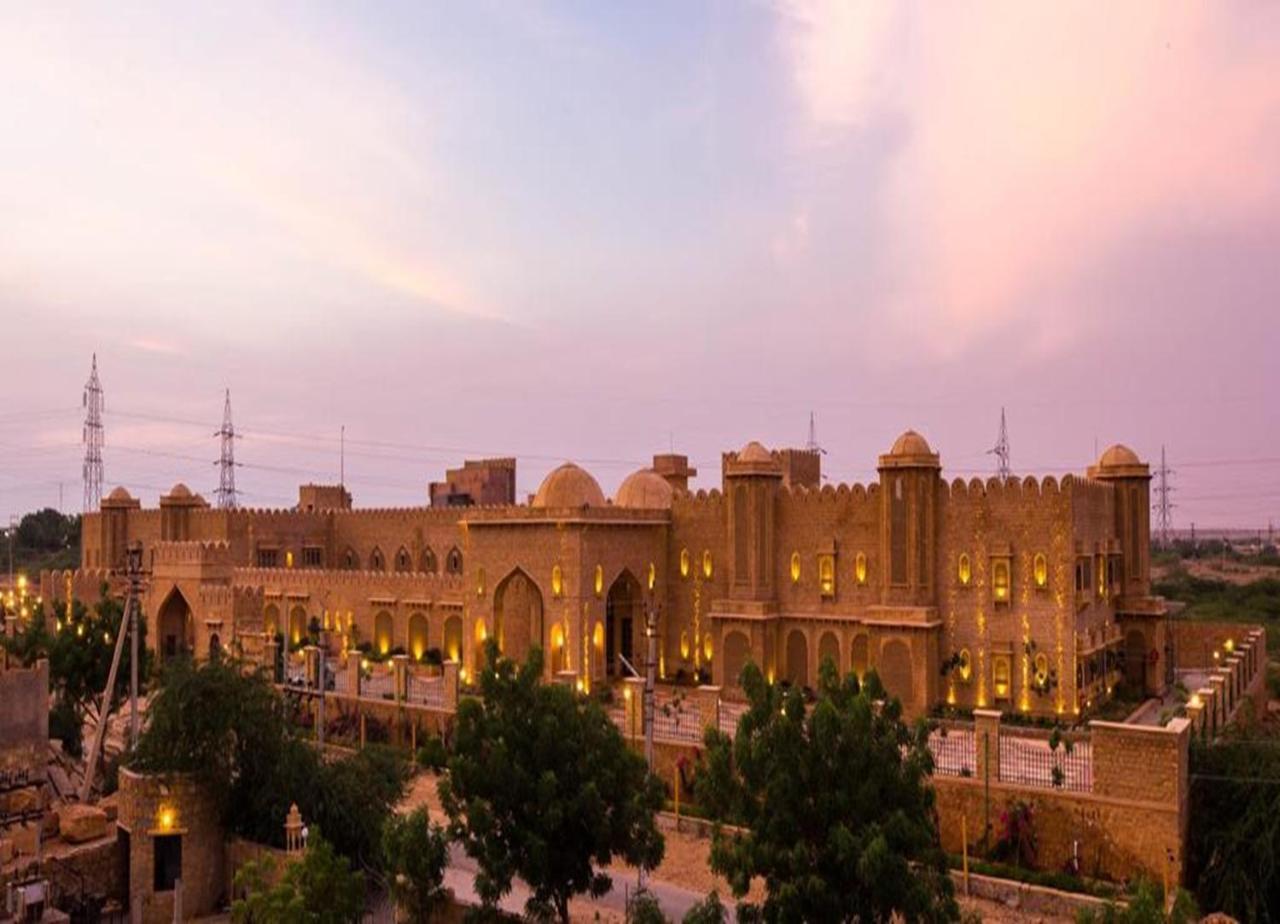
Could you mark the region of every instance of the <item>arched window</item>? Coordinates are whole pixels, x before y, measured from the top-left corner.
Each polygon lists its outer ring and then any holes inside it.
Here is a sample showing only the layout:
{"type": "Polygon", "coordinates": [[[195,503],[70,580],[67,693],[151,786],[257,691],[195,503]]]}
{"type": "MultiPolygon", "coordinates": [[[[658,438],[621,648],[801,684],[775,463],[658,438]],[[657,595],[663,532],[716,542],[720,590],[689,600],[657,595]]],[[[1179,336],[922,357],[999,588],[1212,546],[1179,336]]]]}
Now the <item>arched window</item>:
{"type": "Polygon", "coordinates": [[[463,567],[462,553],[454,546],[449,552],[446,559],[446,572],[451,575],[458,575],[462,573],[463,567]]]}
{"type": "Polygon", "coordinates": [[[1046,588],[1047,582],[1047,560],[1044,553],[1037,553],[1034,558],[1033,573],[1035,586],[1040,589],[1046,588]]]}
{"type": "Polygon", "coordinates": [[[959,582],[962,586],[968,586],[972,578],[972,571],[970,558],[967,554],[961,553],[958,560],[957,571],[957,575],[959,582]]]}
{"type": "Polygon", "coordinates": [[[1004,559],[997,559],[992,565],[992,590],[994,598],[997,603],[1005,603],[1011,599],[1009,562],[1004,559]]]}
{"type": "Polygon", "coordinates": [[[563,589],[563,578],[561,566],[557,564],[553,566],[551,576],[551,587],[553,596],[557,598],[561,596],[563,589]]]}
{"type": "Polygon", "coordinates": [[[369,570],[380,572],[385,570],[385,560],[382,551],[376,547],[370,555],[369,564],[369,570]]]}
{"type": "Polygon", "coordinates": [[[690,566],[690,555],[688,549],[684,548],[680,553],[679,569],[681,576],[687,578],[689,574],[690,566]]]}
{"type": "Polygon", "coordinates": [[[395,565],[396,572],[408,572],[412,570],[411,558],[407,550],[402,546],[396,554],[395,565]]]}
{"type": "Polygon", "coordinates": [[[792,553],[790,561],[790,575],[793,583],[798,583],[801,575],[801,558],[798,551],[792,553]]]}
{"type": "Polygon", "coordinates": [[[835,568],[833,555],[822,555],[819,559],[819,587],[821,595],[825,598],[835,597],[835,568]]]}
{"type": "Polygon", "coordinates": [[[358,557],[354,549],[348,547],[344,553],[343,558],[343,567],[348,570],[356,570],[358,567],[358,557]]]}
{"type": "Polygon", "coordinates": [[[865,586],[867,581],[867,560],[864,552],[858,552],[855,558],[855,575],[856,583],[860,586],[865,586]]]}
{"type": "Polygon", "coordinates": [[[712,576],[713,572],[713,567],[712,556],[710,550],[704,550],[702,564],[704,577],[709,580],[712,576]]]}
{"type": "Polygon", "coordinates": [[[420,570],[425,573],[432,574],[437,573],[438,566],[435,554],[431,548],[427,547],[421,554],[421,563],[420,570]]]}

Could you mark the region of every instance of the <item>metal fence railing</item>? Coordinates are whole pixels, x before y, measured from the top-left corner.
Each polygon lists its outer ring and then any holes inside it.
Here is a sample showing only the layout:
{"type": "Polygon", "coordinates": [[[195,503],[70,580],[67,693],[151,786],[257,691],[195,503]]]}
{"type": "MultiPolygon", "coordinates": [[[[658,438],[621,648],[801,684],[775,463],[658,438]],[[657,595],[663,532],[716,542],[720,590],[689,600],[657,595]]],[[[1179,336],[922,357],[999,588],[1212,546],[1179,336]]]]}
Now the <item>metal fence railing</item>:
{"type": "Polygon", "coordinates": [[[359,692],[362,697],[371,698],[391,698],[393,691],[393,678],[386,670],[375,667],[372,675],[367,678],[362,678],[359,692]]]}
{"type": "Polygon", "coordinates": [[[977,770],[977,758],[976,737],[972,728],[940,728],[930,732],[928,745],[934,760],[934,772],[939,775],[960,776],[973,776],[977,770]]]}
{"type": "Polygon", "coordinates": [[[1002,728],[999,738],[999,777],[1001,781],[1033,786],[1079,792],[1091,792],[1093,787],[1092,751],[1090,741],[1061,739],[1056,749],[1051,747],[1049,740],[1041,737],[1023,737],[1002,728]]]}
{"type": "Polygon", "coordinates": [[[442,708],[444,704],[444,682],[442,677],[422,677],[410,673],[406,679],[406,698],[408,702],[435,708],[442,708]]]}

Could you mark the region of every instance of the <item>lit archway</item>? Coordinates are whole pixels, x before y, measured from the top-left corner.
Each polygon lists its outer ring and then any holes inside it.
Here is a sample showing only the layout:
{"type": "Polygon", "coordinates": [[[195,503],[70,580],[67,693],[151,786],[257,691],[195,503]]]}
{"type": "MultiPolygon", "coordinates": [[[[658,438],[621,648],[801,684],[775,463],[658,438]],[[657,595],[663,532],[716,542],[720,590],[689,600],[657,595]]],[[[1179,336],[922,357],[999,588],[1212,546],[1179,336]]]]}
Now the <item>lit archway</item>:
{"type": "Polygon", "coordinates": [[[268,604],[264,609],[264,630],[269,637],[273,639],[280,634],[280,614],[279,607],[274,604],[268,604]]]}
{"type": "Polygon", "coordinates": [[[786,666],[785,679],[794,686],[807,686],[809,681],[808,675],[807,640],[803,631],[799,629],[794,629],[788,634],[786,646],[786,666]]]}
{"type": "Polygon", "coordinates": [[[291,646],[297,646],[305,640],[308,634],[307,615],[305,608],[300,605],[296,605],[290,609],[289,618],[289,624],[288,641],[291,646]]]}
{"type": "Polygon", "coordinates": [[[175,587],[164,601],[158,613],[158,646],[163,658],[168,658],[182,655],[190,656],[195,649],[194,622],[191,608],[180,590],[175,587]]]}
{"type": "Polygon", "coordinates": [[[374,624],[374,650],[381,655],[389,654],[394,645],[394,630],[393,617],[388,611],[382,610],[376,614],[374,624]]]}
{"type": "Polygon", "coordinates": [[[854,639],[850,648],[850,668],[860,680],[865,677],[869,664],[869,645],[867,633],[859,633],[854,639]]]}
{"type": "Polygon", "coordinates": [[[624,570],[610,587],[606,601],[605,640],[605,666],[607,676],[624,676],[630,673],[620,663],[624,659],[639,670],[635,660],[638,640],[643,626],[643,606],[641,584],[628,570],[624,570]]]}
{"type": "Polygon", "coordinates": [[[532,645],[543,646],[543,604],[541,592],[534,581],[522,569],[515,569],[496,586],[494,597],[494,631],[500,649],[504,656],[517,662],[524,662],[532,645]]]}
{"type": "Polygon", "coordinates": [[[462,620],[460,616],[454,615],[445,619],[443,630],[443,646],[442,653],[445,659],[457,662],[461,662],[463,631],[462,620]]]}
{"type": "Polygon", "coordinates": [[[827,630],[823,633],[819,640],[818,653],[819,668],[825,660],[830,660],[838,676],[841,674],[842,668],[840,654],[840,645],[838,637],[835,632],[827,630]]]}
{"type": "Polygon", "coordinates": [[[408,646],[409,654],[416,660],[421,660],[424,656],[429,647],[429,625],[427,617],[419,611],[410,616],[408,626],[408,646]]]}

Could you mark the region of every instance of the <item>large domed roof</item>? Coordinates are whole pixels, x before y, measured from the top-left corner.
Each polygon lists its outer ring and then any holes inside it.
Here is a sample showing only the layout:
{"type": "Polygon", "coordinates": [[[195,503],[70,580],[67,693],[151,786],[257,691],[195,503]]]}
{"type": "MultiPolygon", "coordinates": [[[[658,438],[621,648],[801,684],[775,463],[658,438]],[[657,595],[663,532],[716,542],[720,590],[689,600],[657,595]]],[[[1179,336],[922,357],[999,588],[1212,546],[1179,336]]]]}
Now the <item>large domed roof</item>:
{"type": "Polygon", "coordinates": [[[649,509],[670,509],[674,492],[672,486],[652,469],[645,468],[637,471],[628,476],[619,487],[615,500],[615,505],[626,508],[649,509]]]}
{"type": "Polygon", "coordinates": [[[1125,445],[1117,443],[1106,449],[1100,457],[1097,464],[1099,468],[1135,465],[1140,465],[1141,461],[1137,455],[1125,445]]]}
{"type": "Polygon", "coordinates": [[[767,448],[763,446],[760,442],[752,440],[738,452],[737,456],[738,462],[749,463],[755,463],[768,462],[772,461],[772,456],[767,448]]]}
{"type": "Polygon", "coordinates": [[[132,501],[133,499],[130,493],[122,486],[118,486],[109,493],[107,500],[115,502],[128,501],[132,501]]]}
{"type": "Polygon", "coordinates": [[[180,482],[175,484],[169,493],[168,497],[182,499],[193,497],[191,490],[184,483],[180,482]]]}
{"type": "Polygon", "coordinates": [[[894,443],[889,454],[895,456],[918,455],[927,455],[933,453],[925,438],[915,431],[910,429],[900,435],[894,443]]]}
{"type": "Polygon", "coordinates": [[[605,499],[599,484],[591,474],[573,463],[564,463],[548,474],[541,484],[531,505],[536,508],[576,508],[605,505],[605,499]]]}

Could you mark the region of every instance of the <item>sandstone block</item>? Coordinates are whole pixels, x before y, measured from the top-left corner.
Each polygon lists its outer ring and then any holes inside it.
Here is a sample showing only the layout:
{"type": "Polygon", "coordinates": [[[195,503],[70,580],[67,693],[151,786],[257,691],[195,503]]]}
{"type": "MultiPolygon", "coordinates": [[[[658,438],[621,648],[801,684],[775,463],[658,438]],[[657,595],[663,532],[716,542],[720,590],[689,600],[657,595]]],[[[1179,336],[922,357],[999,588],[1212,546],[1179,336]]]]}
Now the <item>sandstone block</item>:
{"type": "Polygon", "coordinates": [[[59,820],[62,838],[69,843],[78,844],[103,837],[107,834],[108,828],[106,812],[98,807],[72,803],[59,810],[59,820]]]}

